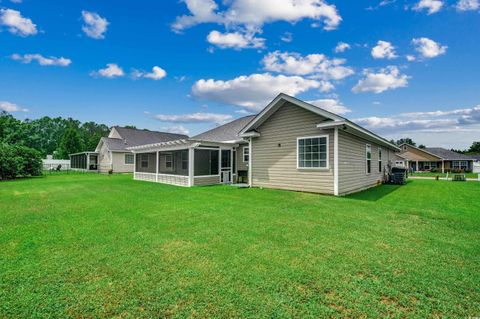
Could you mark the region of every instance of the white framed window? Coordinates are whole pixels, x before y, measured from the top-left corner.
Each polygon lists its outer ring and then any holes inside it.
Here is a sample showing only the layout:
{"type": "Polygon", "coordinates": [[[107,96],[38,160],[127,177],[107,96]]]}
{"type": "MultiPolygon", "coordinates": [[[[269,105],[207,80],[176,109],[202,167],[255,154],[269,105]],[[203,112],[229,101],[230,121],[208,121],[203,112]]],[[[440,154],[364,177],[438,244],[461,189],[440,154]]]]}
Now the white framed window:
{"type": "Polygon", "coordinates": [[[297,169],[328,169],[328,153],[329,139],[328,135],[320,135],[322,136],[302,137],[297,138],[297,169]]]}
{"type": "Polygon", "coordinates": [[[124,161],[125,164],[134,164],[134,155],[132,154],[125,154],[124,161]]]}
{"type": "Polygon", "coordinates": [[[425,169],[423,170],[429,170],[437,168],[437,162],[424,162],[423,168],[425,169]]]}
{"type": "Polygon", "coordinates": [[[366,145],[366,173],[369,174],[371,173],[371,162],[372,156],[371,145],[367,144],[366,145]]]}
{"type": "Polygon", "coordinates": [[[468,170],[468,161],[452,161],[452,165],[453,169],[458,170],[468,170]]]}
{"type": "Polygon", "coordinates": [[[149,164],[148,158],[148,154],[141,154],[141,168],[148,168],[149,164]]]}
{"type": "Polygon", "coordinates": [[[249,148],[250,147],[246,146],[244,147],[243,148],[243,162],[249,162],[249,156],[250,156],[249,152],[249,148]]]}
{"type": "Polygon", "coordinates": [[[380,174],[382,171],[383,166],[382,163],[382,150],[379,146],[378,151],[378,159],[379,163],[378,170],[380,174]]]}
{"type": "Polygon", "coordinates": [[[165,154],[165,167],[168,169],[172,169],[173,167],[173,156],[171,154],[167,154],[166,156],[165,154]]]}

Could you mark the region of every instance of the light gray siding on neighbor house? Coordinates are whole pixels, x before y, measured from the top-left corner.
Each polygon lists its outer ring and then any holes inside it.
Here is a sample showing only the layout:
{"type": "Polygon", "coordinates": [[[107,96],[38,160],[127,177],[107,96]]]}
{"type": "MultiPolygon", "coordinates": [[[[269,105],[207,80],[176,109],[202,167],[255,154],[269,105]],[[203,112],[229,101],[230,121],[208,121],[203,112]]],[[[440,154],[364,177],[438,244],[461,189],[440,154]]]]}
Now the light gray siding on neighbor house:
{"type": "Polygon", "coordinates": [[[244,147],[248,148],[249,147],[248,144],[240,144],[236,151],[237,169],[237,171],[240,170],[248,171],[248,162],[244,162],[244,156],[243,158],[244,151],[244,147]]]}
{"type": "Polygon", "coordinates": [[[387,148],[381,147],[382,151],[382,171],[379,170],[379,145],[348,133],[339,130],[338,134],[339,138],[338,148],[339,160],[339,175],[338,179],[339,185],[339,195],[343,195],[365,189],[375,185],[383,180],[384,169],[390,160],[394,162],[397,157],[393,151],[387,148]],[[371,173],[367,175],[366,164],[366,145],[371,145],[371,173]]]}
{"type": "Polygon", "coordinates": [[[125,164],[125,155],[128,154],[133,154],[129,152],[128,153],[120,152],[112,152],[112,160],[113,172],[118,173],[122,173],[133,172],[134,166],[134,164],[125,164]]]}
{"type": "Polygon", "coordinates": [[[99,168],[100,172],[104,172],[102,173],[108,172],[109,169],[111,169],[111,160],[110,153],[106,145],[104,144],[102,144],[102,145],[98,153],[99,153],[99,168]]]}
{"type": "Polygon", "coordinates": [[[257,129],[261,136],[253,139],[252,148],[252,186],[261,187],[330,194],[334,194],[334,169],[333,150],[334,142],[333,129],[325,130],[318,129],[316,125],[326,119],[300,107],[287,103],[282,106],[257,129]],[[328,169],[297,169],[297,137],[319,136],[320,135],[328,135],[329,139],[328,148],[328,169]]]}

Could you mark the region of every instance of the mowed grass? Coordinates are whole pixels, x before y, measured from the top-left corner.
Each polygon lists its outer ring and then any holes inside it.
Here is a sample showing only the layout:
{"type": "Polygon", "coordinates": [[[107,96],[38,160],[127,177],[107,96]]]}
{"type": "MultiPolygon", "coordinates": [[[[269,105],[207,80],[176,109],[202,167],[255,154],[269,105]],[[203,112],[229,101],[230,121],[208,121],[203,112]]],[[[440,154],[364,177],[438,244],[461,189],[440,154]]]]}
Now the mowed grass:
{"type": "MultiPolygon", "coordinates": [[[[447,173],[443,173],[425,172],[414,172],[410,175],[414,176],[423,177],[435,177],[437,176],[442,177],[446,177],[447,175],[447,173]]],[[[478,179],[478,173],[449,173],[448,176],[450,178],[457,174],[463,174],[468,178],[478,179]]]]}
{"type": "Polygon", "coordinates": [[[344,198],[265,189],[242,189],[226,186],[184,188],[132,180],[130,175],[62,175],[0,183],[0,318],[247,318],[390,317],[395,318],[480,317],[480,183],[421,180],[410,181],[406,186],[383,186],[344,198]]]}

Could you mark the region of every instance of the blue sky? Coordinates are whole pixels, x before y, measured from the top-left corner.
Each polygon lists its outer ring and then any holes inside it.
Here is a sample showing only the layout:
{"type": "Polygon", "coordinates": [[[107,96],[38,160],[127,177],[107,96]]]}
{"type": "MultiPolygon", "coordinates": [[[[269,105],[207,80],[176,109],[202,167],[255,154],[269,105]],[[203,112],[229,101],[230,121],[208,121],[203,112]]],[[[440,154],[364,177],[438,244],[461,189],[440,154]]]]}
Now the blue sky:
{"type": "Polygon", "coordinates": [[[113,125],[135,125],[141,128],[186,132],[192,135],[234,118],[256,112],[277,94],[284,92],[338,113],[388,138],[413,137],[417,142],[433,146],[464,148],[480,138],[480,64],[478,60],[480,49],[480,8],[478,0],[350,1],[296,0],[221,1],[207,0],[118,2],[115,7],[108,1],[62,1],[0,0],[0,107],[20,118],[37,118],[45,115],[69,117],[113,125]]]}

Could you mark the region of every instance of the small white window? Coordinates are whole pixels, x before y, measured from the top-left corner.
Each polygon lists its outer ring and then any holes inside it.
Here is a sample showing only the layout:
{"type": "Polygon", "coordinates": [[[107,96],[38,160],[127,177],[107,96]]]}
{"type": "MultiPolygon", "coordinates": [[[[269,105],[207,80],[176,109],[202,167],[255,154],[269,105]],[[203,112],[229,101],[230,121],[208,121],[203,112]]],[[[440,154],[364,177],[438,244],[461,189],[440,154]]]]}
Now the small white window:
{"type": "Polygon", "coordinates": [[[173,167],[173,157],[170,153],[169,155],[165,155],[165,167],[168,169],[172,169],[173,167]]]}
{"type": "Polygon", "coordinates": [[[379,164],[378,169],[380,174],[382,171],[382,149],[380,148],[378,148],[378,158],[379,164]]]}
{"type": "Polygon", "coordinates": [[[322,136],[307,137],[297,138],[297,168],[305,169],[314,168],[328,168],[328,138],[327,134],[322,136]]]}
{"type": "Polygon", "coordinates": [[[141,154],[141,168],[148,168],[149,164],[148,158],[148,154],[141,154]]]}
{"type": "Polygon", "coordinates": [[[243,147],[243,162],[249,162],[249,147],[247,146],[245,147],[243,147]]]}
{"type": "Polygon", "coordinates": [[[127,164],[134,164],[134,155],[132,154],[125,154],[125,156],[124,163],[127,164]]]}
{"type": "Polygon", "coordinates": [[[372,156],[371,149],[371,145],[367,144],[366,145],[366,173],[369,174],[371,173],[371,160],[372,156]]]}
{"type": "Polygon", "coordinates": [[[458,170],[468,170],[468,162],[466,161],[453,161],[452,163],[453,169],[458,170]]]}

